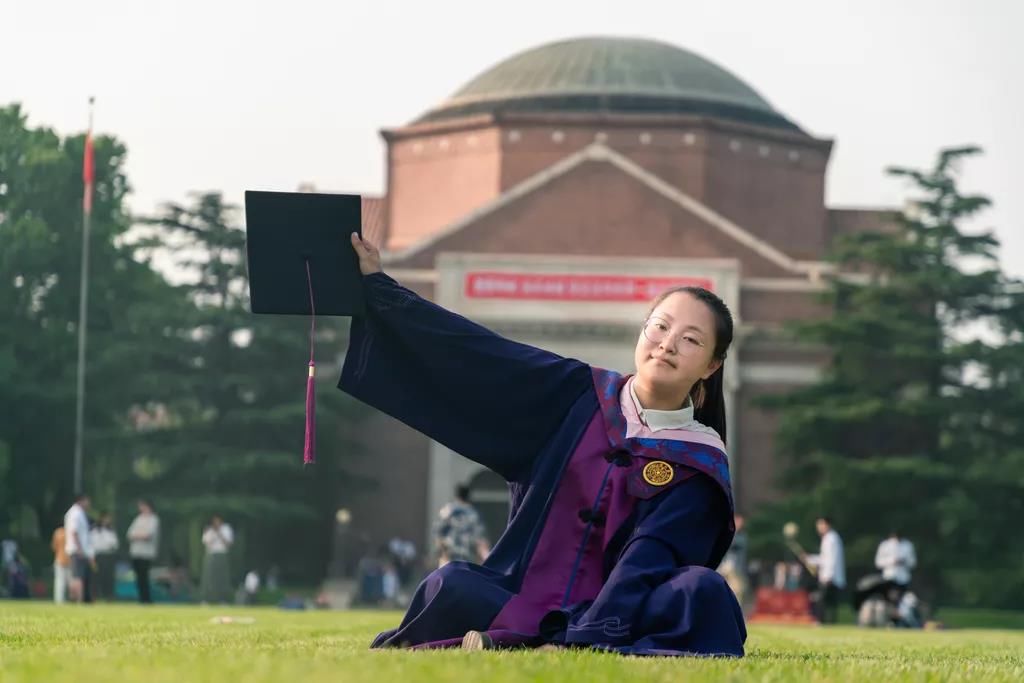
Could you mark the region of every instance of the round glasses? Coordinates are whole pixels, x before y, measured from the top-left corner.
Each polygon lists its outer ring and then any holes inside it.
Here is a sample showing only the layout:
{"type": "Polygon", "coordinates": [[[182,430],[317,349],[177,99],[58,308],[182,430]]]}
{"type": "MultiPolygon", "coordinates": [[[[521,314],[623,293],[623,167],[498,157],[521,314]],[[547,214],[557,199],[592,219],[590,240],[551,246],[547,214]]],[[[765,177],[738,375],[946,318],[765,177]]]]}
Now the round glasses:
{"type": "Polygon", "coordinates": [[[679,355],[690,356],[697,352],[706,345],[689,331],[678,333],[674,335],[670,334],[670,325],[663,319],[656,317],[651,317],[645,321],[642,330],[644,337],[649,341],[655,344],[661,344],[667,340],[674,341],[676,351],[679,355]]]}

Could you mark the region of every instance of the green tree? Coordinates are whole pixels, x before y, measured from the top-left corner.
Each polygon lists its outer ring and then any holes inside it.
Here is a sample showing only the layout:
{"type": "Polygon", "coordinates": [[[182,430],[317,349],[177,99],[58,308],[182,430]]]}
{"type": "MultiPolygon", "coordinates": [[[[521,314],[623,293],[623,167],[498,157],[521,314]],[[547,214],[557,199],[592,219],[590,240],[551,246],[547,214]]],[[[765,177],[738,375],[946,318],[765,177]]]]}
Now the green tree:
{"type": "Polygon", "coordinates": [[[318,397],[318,464],[306,468],[302,465],[308,320],[296,317],[251,315],[245,260],[245,234],[237,224],[237,209],[225,202],[219,192],[197,194],[190,205],[168,203],[148,223],[160,229],[155,240],[138,246],[176,245],[176,267],[192,278],[183,288],[194,305],[185,379],[189,387],[173,405],[173,427],[148,434],[149,479],[141,484],[167,513],[185,522],[176,544],[197,562],[199,522],[216,511],[240,530],[241,547],[236,554],[245,569],[279,565],[286,575],[306,581],[321,579],[329,558],[335,511],[347,485],[352,485],[343,468],[347,443],[344,416],[358,409],[340,392],[331,390],[336,377],[344,323],[321,321],[320,355],[328,348],[329,358],[318,357],[318,375],[322,381],[318,397]]]}
{"type": "Polygon", "coordinates": [[[852,577],[873,570],[874,547],[892,529],[899,529],[919,546],[916,581],[926,594],[949,601],[1024,604],[1020,546],[1004,522],[1024,514],[1024,467],[1022,463],[1022,369],[1020,295],[997,267],[997,242],[990,232],[965,233],[960,226],[990,204],[986,197],[961,193],[956,182],[958,161],[980,151],[971,147],[942,151],[932,170],[890,169],[892,175],[908,180],[915,192],[912,209],[897,217],[896,231],[859,234],[840,242],[832,256],[839,272],[825,297],[834,312],[830,318],[795,326],[797,339],[830,348],[833,356],[821,382],[772,401],[782,412],[777,444],[789,460],[782,483],[788,499],[765,513],[756,528],[776,536],[782,519],[830,514],[846,540],[852,577]],[[1005,579],[1001,593],[972,590],[992,581],[1000,571],[1005,579]]]}
{"type": "MultiPolygon", "coordinates": [[[[62,137],[49,128],[29,128],[24,111],[17,104],[0,108],[0,318],[0,520],[0,531],[7,530],[25,540],[44,544],[50,530],[58,524],[72,497],[77,335],[82,224],[82,166],[84,135],[62,137]]],[[[126,150],[116,138],[101,136],[95,141],[96,179],[90,247],[91,251],[84,484],[103,506],[111,505],[118,482],[132,475],[132,407],[175,393],[178,366],[172,350],[184,307],[172,288],[120,241],[131,226],[124,204],[129,188],[123,169],[126,150]]]]}

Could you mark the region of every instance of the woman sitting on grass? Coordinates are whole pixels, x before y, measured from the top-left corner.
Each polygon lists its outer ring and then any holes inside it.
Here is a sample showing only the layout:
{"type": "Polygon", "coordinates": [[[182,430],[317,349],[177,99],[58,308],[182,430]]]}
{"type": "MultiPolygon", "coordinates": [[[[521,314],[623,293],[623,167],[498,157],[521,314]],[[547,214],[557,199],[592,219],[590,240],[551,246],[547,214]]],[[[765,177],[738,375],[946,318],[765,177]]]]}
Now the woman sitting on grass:
{"type": "Polygon", "coordinates": [[[741,607],[715,569],[733,538],[733,509],[726,453],[722,367],[733,333],[732,317],[721,299],[701,287],[669,289],[652,302],[636,344],[636,374],[625,376],[507,339],[417,296],[382,273],[378,250],[353,233],[352,240],[364,278],[367,312],[352,321],[350,345],[339,385],[345,391],[503,476],[510,485],[511,508],[508,526],[483,565],[455,561],[431,573],[419,587],[400,626],[377,636],[372,647],[502,647],[575,646],[649,655],[742,655],[746,634],[741,607]]]}

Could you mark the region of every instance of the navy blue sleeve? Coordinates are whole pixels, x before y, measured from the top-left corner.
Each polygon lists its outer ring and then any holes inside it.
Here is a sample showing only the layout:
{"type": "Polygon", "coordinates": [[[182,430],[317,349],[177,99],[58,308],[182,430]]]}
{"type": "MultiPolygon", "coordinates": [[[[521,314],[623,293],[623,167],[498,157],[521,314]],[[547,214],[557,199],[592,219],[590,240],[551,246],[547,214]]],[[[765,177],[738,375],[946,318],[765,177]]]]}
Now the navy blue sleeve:
{"type": "Polygon", "coordinates": [[[421,298],[381,272],[364,278],[368,312],[362,317],[352,319],[349,347],[339,383],[340,389],[407,424],[454,451],[499,473],[508,481],[515,481],[529,472],[534,457],[577,399],[593,385],[589,365],[530,346],[508,340],[469,320],[421,298]]]}
{"type": "Polygon", "coordinates": [[[698,474],[650,500],[650,507],[643,511],[634,531],[627,541],[620,555],[620,562],[630,551],[630,546],[642,541],[648,541],[665,546],[671,553],[677,566],[704,566],[715,569],[721,558],[716,556],[723,534],[727,533],[731,516],[727,500],[718,485],[709,476],[698,474]]]}
{"type": "Polygon", "coordinates": [[[728,505],[717,485],[705,475],[697,475],[652,500],[652,505],[627,541],[599,594],[585,610],[572,616],[565,637],[566,643],[631,642],[634,626],[655,606],[647,605],[653,591],[676,575],[682,567],[707,567],[713,557],[719,536],[727,528],[728,505]]]}

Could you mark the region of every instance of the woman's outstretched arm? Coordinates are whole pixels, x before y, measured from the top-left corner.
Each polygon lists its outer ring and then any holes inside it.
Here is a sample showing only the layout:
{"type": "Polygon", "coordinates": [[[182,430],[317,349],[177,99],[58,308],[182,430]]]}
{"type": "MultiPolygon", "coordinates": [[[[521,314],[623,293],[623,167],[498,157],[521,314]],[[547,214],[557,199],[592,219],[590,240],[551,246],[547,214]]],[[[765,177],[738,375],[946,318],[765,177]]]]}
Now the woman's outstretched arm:
{"type": "Polygon", "coordinates": [[[339,384],[342,390],[390,415],[458,453],[496,471],[511,482],[528,474],[534,457],[577,399],[591,386],[590,369],[586,364],[501,337],[480,325],[421,298],[382,273],[378,251],[366,241],[353,234],[353,246],[359,257],[367,303],[367,315],[352,320],[350,343],[339,384]]]}

